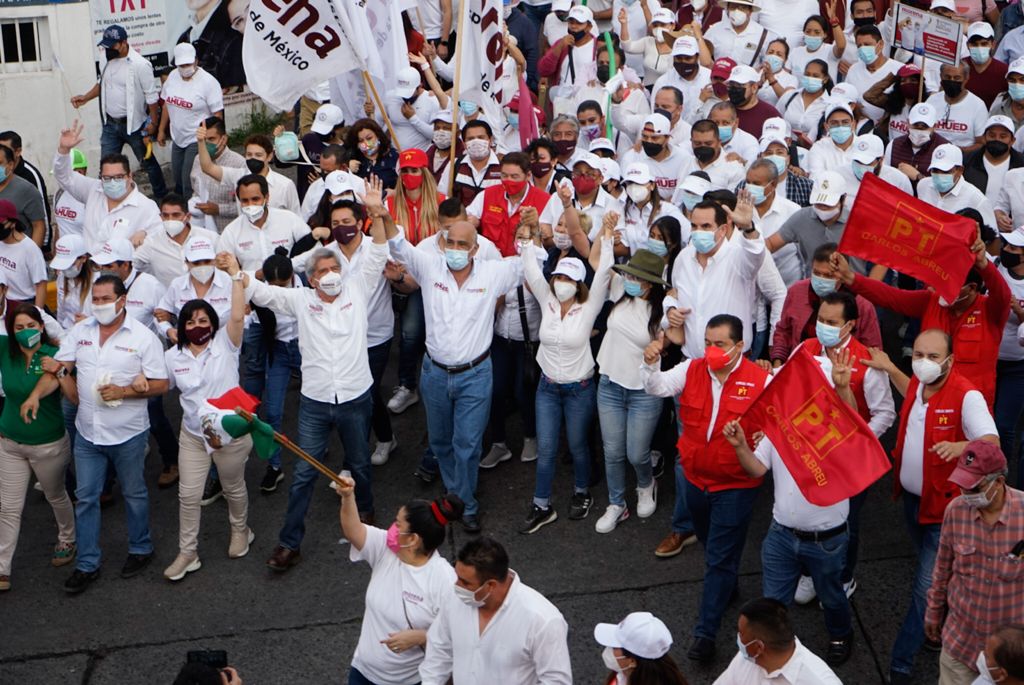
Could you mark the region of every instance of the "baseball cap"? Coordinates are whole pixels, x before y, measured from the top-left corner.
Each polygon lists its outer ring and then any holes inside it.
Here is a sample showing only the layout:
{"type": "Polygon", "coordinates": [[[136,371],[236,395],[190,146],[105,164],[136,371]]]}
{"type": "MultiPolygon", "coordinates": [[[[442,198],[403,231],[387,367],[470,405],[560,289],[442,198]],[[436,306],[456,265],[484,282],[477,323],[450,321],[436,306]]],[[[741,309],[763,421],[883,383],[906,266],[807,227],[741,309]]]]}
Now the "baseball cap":
{"type": "Polygon", "coordinates": [[[584,280],[586,273],[583,263],[580,259],[572,257],[565,257],[559,260],[552,274],[555,275],[563,275],[575,281],[580,282],[584,280]]]}
{"type": "Polygon", "coordinates": [[[344,123],[344,114],[339,106],[328,103],[322,105],[317,109],[311,129],[314,132],[323,135],[327,135],[337,126],[344,123]]]}
{"type": "Polygon", "coordinates": [[[731,72],[736,65],[736,62],[729,57],[716,59],[713,65],[710,76],[713,78],[720,78],[724,80],[729,78],[731,72]]]}
{"type": "Polygon", "coordinates": [[[602,169],[601,158],[591,152],[583,152],[576,155],[576,156],[572,163],[573,168],[580,164],[585,164],[594,170],[601,171],[602,169]]]}
{"type": "Polygon", "coordinates": [[[1001,126],[1007,129],[1012,134],[1016,133],[1014,123],[1008,116],[1002,115],[993,115],[988,118],[984,128],[986,130],[994,126],[1001,126]]]}
{"type": "Polygon", "coordinates": [[[83,169],[88,167],[88,161],[86,156],[79,148],[74,148],[71,150],[72,164],[72,169],[83,169]]]}
{"type": "Polygon", "coordinates": [[[1007,462],[1004,454],[998,445],[982,440],[973,440],[967,444],[948,480],[961,487],[967,489],[975,488],[983,478],[1007,468],[1007,462]]]}
{"type": "Polygon", "coordinates": [[[761,74],[753,68],[744,64],[733,67],[726,81],[738,84],[742,84],[757,83],[760,79],[761,74]]]}
{"type": "Polygon", "coordinates": [[[659,135],[669,135],[671,131],[671,124],[668,118],[661,114],[651,114],[644,119],[643,129],[649,126],[652,128],[652,133],[659,135]]]}
{"type": "Polygon", "coordinates": [[[652,15],[650,24],[666,24],[674,26],[676,21],[676,16],[670,9],[663,7],[655,11],[652,15]]]}
{"type": "Polygon", "coordinates": [[[672,51],[672,56],[694,56],[699,54],[699,47],[695,38],[687,35],[677,38],[673,44],[672,51]]]}
{"type": "Polygon", "coordinates": [[[989,23],[980,21],[970,24],[967,30],[967,38],[977,37],[993,39],[995,35],[993,28],[989,23]]]}
{"type": "Polygon", "coordinates": [[[930,11],[934,11],[938,9],[947,9],[956,12],[956,8],[954,0],[932,0],[930,7],[930,11]]]}
{"type": "Polygon", "coordinates": [[[596,138],[590,142],[589,151],[591,152],[595,152],[599,150],[603,150],[611,152],[614,154],[615,150],[614,146],[611,140],[607,138],[602,137],[600,138],[596,138]]]}
{"type": "Polygon", "coordinates": [[[416,90],[420,85],[420,73],[418,69],[414,67],[406,67],[399,70],[397,77],[397,81],[394,93],[402,99],[412,97],[416,90]]]}
{"type": "Polygon", "coordinates": [[[62,271],[68,269],[78,258],[87,253],[87,250],[84,239],[79,235],[69,234],[60,238],[55,245],[55,256],[51,261],[49,266],[55,271],[62,271]]]}
{"type": "Polygon", "coordinates": [[[780,141],[784,142],[784,139],[791,137],[792,133],[790,124],[783,117],[772,117],[764,120],[762,126],[761,139],[771,136],[777,137],[780,141]]]}
{"type": "Polygon", "coordinates": [[[613,180],[622,181],[622,174],[621,169],[617,161],[609,158],[601,159],[601,167],[602,175],[605,180],[613,180]]]}
{"type": "Polygon", "coordinates": [[[884,145],[882,141],[878,136],[871,134],[856,137],[852,149],[851,158],[855,161],[862,164],[871,164],[884,155],[884,145]]]}
{"type": "Polygon", "coordinates": [[[399,155],[399,169],[410,168],[423,168],[428,166],[428,161],[425,151],[415,148],[408,148],[399,155]]]}
{"type": "Polygon", "coordinates": [[[589,23],[594,24],[594,19],[592,10],[589,7],[581,5],[576,5],[569,10],[568,19],[576,21],[580,23],[589,23]]]}
{"type": "Polygon", "coordinates": [[[913,64],[905,64],[897,72],[897,76],[901,78],[907,78],[913,76],[920,76],[922,72],[920,68],[913,64]]]}
{"type": "Polygon", "coordinates": [[[183,252],[184,259],[188,262],[193,263],[204,260],[213,260],[216,256],[216,252],[213,243],[205,237],[199,236],[191,236],[185,245],[183,252]]]}
{"type": "Polygon", "coordinates": [[[186,42],[175,45],[173,50],[174,64],[179,67],[185,65],[194,64],[196,61],[196,51],[192,44],[186,42]]]}
{"type": "Polygon", "coordinates": [[[117,24],[112,24],[104,30],[101,40],[98,45],[105,48],[110,48],[116,43],[125,41],[129,38],[126,30],[121,26],[117,24]]]}
{"type": "Polygon", "coordinates": [[[625,183],[633,183],[646,185],[654,180],[647,165],[642,163],[635,163],[629,165],[626,169],[623,179],[625,183]]]}
{"type": "Polygon", "coordinates": [[[347,192],[355,193],[356,189],[349,177],[348,173],[341,171],[334,171],[329,173],[324,180],[325,190],[332,196],[337,196],[347,192]]]}
{"type": "Polygon", "coordinates": [[[1024,75],[1024,57],[1020,57],[1010,62],[1007,73],[1015,73],[1020,75],[1024,75]]]}
{"type": "Polygon", "coordinates": [[[813,184],[810,200],[810,204],[820,204],[830,206],[837,205],[842,197],[846,192],[846,185],[842,176],[838,173],[834,171],[826,171],[819,174],[813,184]]]}
{"type": "Polygon", "coordinates": [[[431,117],[431,123],[440,122],[448,124],[452,124],[452,115],[450,109],[442,109],[434,113],[431,117]]]}
{"type": "Polygon", "coordinates": [[[97,253],[92,255],[92,261],[96,264],[102,266],[108,265],[117,262],[131,262],[133,259],[133,248],[130,242],[126,239],[121,238],[108,241],[104,243],[97,253]]]}
{"type": "Polygon", "coordinates": [[[0,200],[0,221],[6,221],[16,219],[18,214],[16,206],[10,200],[0,200]]]}
{"type": "Polygon", "coordinates": [[[834,100],[829,103],[825,111],[825,118],[828,119],[834,112],[841,111],[848,113],[851,117],[855,116],[852,107],[847,100],[840,98],[842,99],[834,100]]]}
{"type": "Polygon", "coordinates": [[[998,235],[1007,243],[1019,247],[1024,247],[1024,225],[1016,227],[1016,229],[1010,232],[1002,232],[998,235]]]}
{"type": "Polygon", "coordinates": [[[553,0],[551,7],[551,12],[562,11],[568,11],[572,6],[572,0],[553,0]]]}
{"type": "Polygon", "coordinates": [[[860,92],[858,88],[849,82],[844,82],[835,85],[830,94],[830,98],[844,100],[848,102],[852,105],[858,102],[860,98],[860,92]]]}
{"type": "Polygon", "coordinates": [[[635,612],[628,615],[618,624],[600,623],[595,626],[594,637],[601,646],[623,649],[639,657],[646,659],[659,659],[669,652],[672,644],[672,635],[662,621],[648,612],[635,612]]]}
{"type": "Polygon", "coordinates": [[[707,180],[698,176],[689,173],[678,186],[682,190],[691,193],[696,196],[701,198],[712,189],[711,183],[707,180]]]}
{"type": "Polygon", "coordinates": [[[963,165],[963,157],[961,149],[957,146],[952,144],[946,143],[939,146],[934,150],[929,168],[941,171],[949,171],[955,167],[963,165]]]}
{"type": "Polygon", "coordinates": [[[918,103],[910,111],[908,115],[908,122],[911,124],[923,123],[930,127],[934,127],[936,120],[936,112],[934,108],[927,103],[918,103]]]}

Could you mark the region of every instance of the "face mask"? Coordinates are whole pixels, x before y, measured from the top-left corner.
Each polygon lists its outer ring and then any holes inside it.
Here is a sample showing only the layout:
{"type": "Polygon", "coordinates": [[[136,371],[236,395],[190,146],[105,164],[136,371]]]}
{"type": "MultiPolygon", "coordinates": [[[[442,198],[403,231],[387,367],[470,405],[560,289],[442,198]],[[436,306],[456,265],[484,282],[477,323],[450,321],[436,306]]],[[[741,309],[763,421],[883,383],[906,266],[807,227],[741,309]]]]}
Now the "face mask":
{"type": "Polygon", "coordinates": [[[719,136],[720,140],[723,145],[729,143],[733,137],[734,133],[732,126],[719,126],[718,128],[719,136]]]}
{"type": "Polygon", "coordinates": [[[717,242],[714,231],[694,230],[691,234],[690,242],[694,245],[696,251],[702,254],[706,254],[715,249],[717,242]]]}
{"type": "Polygon", "coordinates": [[[1024,84],[1010,83],[1012,84],[1008,84],[1008,93],[1011,99],[1015,101],[1019,101],[1024,100],[1024,84]]]}
{"type": "Polygon", "coordinates": [[[386,545],[391,551],[397,555],[401,549],[413,547],[415,543],[407,545],[401,545],[399,541],[400,532],[397,523],[392,523],[387,531],[386,540],[386,545]]]}
{"type": "Polygon", "coordinates": [[[216,158],[219,153],[219,147],[216,143],[206,142],[205,146],[211,158],[216,158]]]}
{"type": "Polygon", "coordinates": [[[572,239],[567,233],[555,231],[552,238],[554,246],[560,250],[568,250],[572,245],[572,239]]]}
{"type": "Polygon", "coordinates": [[[192,65],[187,67],[179,67],[179,72],[182,77],[186,79],[190,78],[195,74],[197,70],[196,66],[192,65]]]}
{"type": "Polygon", "coordinates": [[[735,106],[741,105],[747,101],[746,88],[743,86],[727,86],[727,92],[729,101],[735,106]]]}
{"type": "Polygon", "coordinates": [[[823,297],[837,290],[837,282],[835,279],[827,278],[811,274],[811,286],[816,295],[820,297],[823,297]]]}
{"type": "MultiPolygon", "coordinates": [[[[72,266],[62,272],[65,278],[69,280],[72,279],[77,278],[81,272],[82,266],[72,266]]],[[[1002,262],[1005,264],[1005,260],[1002,262]]]]}
{"type": "MultiPolygon", "coordinates": [[[[977,509],[986,509],[992,502],[993,496],[991,495],[992,487],[996,482],[992,481],[984,492],[962,494],[961,496],[968,505],[977,509]]],[[[25,347],[31,347],[31,345],[22,345],[25,347]]]]}
{"type": "Polygon", "coordinates": [[[121,313],[117,308],[117,302],[92,306],[92,312],[94,317],[100,325],[110,325],[121,313]]]}
{"type": "Polygon", "coordinates": [[[602,659],[604,664],[607,669],[616,673],[623,673],[624,669],[619,663],[612,647],[606,647],[602,652],[602,659]]]}
{"type": "Polygon", "coordinates": [[[849,141],[852,135],[852,127],[848,126],[834,126],[829,129],[829,137],[837,144],[841,145],[849,141]]]}
{"type": "Polygon", "coordinates": [[[728,89],[726,84],[723,82],[712,82],[712,87],[713,93],[717,98],[722,99],[726,98],[728,89]]]}
{"type": "Polygon", "coordinates": [[[841,327],[832,326],[818,321],[816,324],[816,337],[823,347],[827,348],[831,348],[840,344],[841,340],[841,327]]]}
{"type": "Polygon", "coordinates": [[[853,23],[855,27],[869,26],[875,24],[875,19],[872,15],[868,17],[861,17],[853,19],[853,23]]]}
{"type": "Polygon", "coordinates": [[[555,11],[554,13],[556,17],[560,22],[565,23],[568,17],[568,11],[563,11],[555,11]]]}
{"type": "Polygon", "coordinates": [[[665,29],[661,27],[652,29],[652,34],[656,41],[660,43],[665,43],[664,39],[665,29]]]}
{"type": "Polygon", "coordinates": [[[748,13],[739,9],[734,9],[727,13],[731,24],[735,27],[741,26],[747,22],[749,17],[748,13]]]}
{"type": "Polygon", "coordinates": [[[657,255],[663,257],[667,255],[668,251],[667,245],[664,241],[651,238],[648,238],[647,245],[647,249],[657,255]]]}
{"type": "Polygon", "coordinates": [[[990,667],[987,664],[987,658],[984,651],[980,651],[975,663],[979,673],[979,678],[975,682],[979,685],[995,685],[995,681],[992,676],[990,667]]]}
{"type": "Polygon", "coordinates": [[[584,176],[572,178],[573,186],[578,196],[583,195],[589,195],[597,189],[598,184],[596,180],[592,178],[584,176]]]}
{"type": "Polygon", "coordinates": [[[446,150],[450,147],[452,140],[452,135],[450,130],[434,130],[432,137],[432,141],[438,149],[446,150]]]}
{"type": "Polygon", "coordinates": [[[948,98],[953,99],[959,96],[963,89],[963,84],[962,82],[943,79],[939,82],[944,93],[948,98]]]}
{"type": "Polygon", "coordinates": [[[682,203],[687,210],[690,211],[704,198],[693,193],[684,190],[682,193],[682,203]]]}
{"type": "Polygon", "coordinates": [[[192,266],[189,270],[191,276],[197,281],[201,283],[207,283],[214,277],[215,267],[212,265],[201,265],[199,266],[192,266]]]}
{"type": "Polygon", "coordinates": [[[991,50],[990,47],[970,47],[969,50],[972,62],[976,64],[985,64],[989,59],[991,50]]]}
{"type": "Polygon", "coordinates": [[[575,140],[560,140],[554,141],[554,145],[558,157],[567,157],[572,155],[575,151],[577,144],[575,140]]]}
{"type": "Polygon", "coordinates": [[[360,150],[364,156],[369,157],[375,155],[378,148],[378,144],[376,141],[372,144],[362,142],[358,144],[359,151],[360,150]]]}
{"type": "Polygon", "coordinates": [[[692,0],[691,4],[693,9],[698,12],[702,11],[706,6],[708,0],[692,0]]]}
{"type": "Polygon", "coordinates": [[[774,54],[770,54],[765,57],[765,61],[769,66],[772,72],[775,73],[779,72],[782,69],[784,62],[782,57],[774,54]]]}
{"type": "Polygon", "coordinates": [[[955,186],[953,175],[948,173],[933,173],[931,176],[931,180],[934,187],[938,192],[943,193],[949,192],[955,186]]]}
{"type": "Polygon", "coordinates": [[[587,35],[587,31],[581,30],[582,31],[570,32],[568,33],[574,40],[578,44],[587,35]]]}
{"type": "Polygon", "coordinates": [[[705,164],[709,163],[715,156],[715,149],[711,146],[695,146],[693,150],[694,155],[698,162],[705,164]]]}
{"type": "Polygon", "coordinates": [[[809,51],[813,52],[819,49],[822,45],[824,41],[824,37],[816,37],[804,35],[804,43],[806,47],[809,51]]]}
{"type": "Polygon", "coordinates": [[[552,164],[549,162],[533,162],[530,167],[531,174],[535,179],[542,178],[552,171],[552,164]]]}
{"type": "Polygon", "coordinates": [[[664,145],[659,143],[645,141],[641,143],[644,151],[648,156],[653,158],[662,152],[664,148],[664,145]]]}
{"type": "Polygon", "coordinates": [[[912,361],[912,369],[913,373],[921,383],[928,385],[934,383],[942,377],[943,373],[942,366],[945,362],[945,360],[941,363],[937,363],[929,359],[923,358],[912,361]]]}
{"type": "Polygon", "coordinates": [[[518,113],[514,112],[509,112],[506,117],[508,123],[511,128],[518,130],[519,126],[519,117],[518,113]]]}
{"type": "Polygon", "coordinates": [[[254,174],[258,174],[262,172],[265,166],[265,162],[262,160],[254,158],[245,159],[245,163],[249,171],[254,174]]]}
{"type": "Polygon", "coordinates": [[[873,63],[877,59],[876,48],[875,46],[860,46],[857,50],[858,57],[864,64],[869,65],[873,63]]]}
{"type": "Polygon", "coordinates": [[[738,650],[741,656],[745,659],[750,662],[755,662],[757,656],[752,656],[748,653],[747,648],[750,644],[753,644],[756,640],[751,641],[750,643],[744,644],[740,635],[737,632],[737,644],[738,650]]]}
{"type": "Polygon", "coordinates": [[[597,64],[597,71],[596,75],[599,82],[603,84],[609,80],[610,76],[610,65],[606,64],[597,64]]]}
{"type": "Polygon", "coordinates": [[[15,337],[19,345],[26,349],[31,349],[37,346],[41,340],[41,331],[37,329],[30,329],[26,328],[15,333],[15,337]]]}
{"type": "Polygon", "coordinates": [[[645,185],[635,184],[629,184],[626,188],[626,193],[630,200],[637,204],[643,203],[649,199],[650,191],[645,185]]]}
{"type": "Polygon", "coordinates": [[[447,249],[445,251],[446,262],[449,268],[454,271],[459,271],[466,268],[469,262],[469,252],[465,250],[447,249]]]}
{"type": "Polygon", "coordinates": [[[477,104],[473,102],[467,101],[459,101],[459,109],[461,113],[465,116],[470,116],[475,115],[479,108],[477,104]]]}
{"type": "Polygon", "coordinates": [[[101,182],[104,195],[111,200],[116,200],[127,194],[127,179],[113,179],[101,182]]]}
{"type": "Polygon", "coordinates": [[[921,147],[927,144],[931,139],[931,131],[914,129],[911,129],[908,133],[909,140],[914,147],[921,147]]]}
{"type": "Polygon", "coordinates": [[[507,20],[511,15],[512,11],[512,7],[510,6],[504,6],[502,12],[503,10],[503,18],[507,20]]]}
{"type": "Polygon", "coordinates": [[[173,238],[179,235],[184,230],[185,226],[184,221],[172,220],[162,221],[165,231],[169,237],[173,238]]]}
{"type": "Polygon", "coordinates": [[[600,136],[600,127],[596,124],[591,124],[593,125],[581,126],[580,132],[587,141],[591,141],[600,136]]]}
{"type": "Polygon", "coordinates": [[[632,297],[638,297],[642,296],[643,289],[640,283],[635,281],[624,281],[624,290],[626,294],[632,297]]]}
{"type": "Polygon", "coordinates": [[[473,139],[465,143],[467,153],[471,159],[477,161],[485,159],[490,155],[490,142],[484,139],[473,139]]]}
{"type": "Polygon", "coordinates": [[[841,207],[835,207],[827,210],[823,210],[816,206],[812,206],[813,211],[822,222],[827,222],[837,217],[841,211],[841,207]]]}
{"type": "Polygon", "coordinates": [[[0,167],[0,183],[2,183],[7,180],[8,176],[7,172],[6,167],[0,167]]]}
{"type": "Polygon", "coordinates": [[[511,196],[515,196],[522,192],[526,186],[527,182],[526,180],[517,180],[505,179],[501,181],[507,195],[511,196]]]}
{"type": "Polygon", "coordinates": [[[351,243],[359,232],[358,225],[337,225],[332,230],[332,235],[337,242],[344,245],[351,243]]]}
{"type": "Polygon", "coordinates": [[[919,82],[908,81],[900,83],[900,90],[904,97],[909,100],[916,101],[919,89],[919,82]]]}
{"type": "Polygon", "coordinates": [[[867,165],[854,161],[852,163],[852,170],[855,177],[858,181],[862,180],[865,175],[869,173],[873,173],[874,169],[874,165],[867,165]]]}
{"type": "Polygon", "coordinates": [[[752,200],[755,205],[759,205],[766,201],[766,189],[762,186],[748,184],[745,186],[752,196],[752,200]]]}
{"type": "Polygon", "coordinates": [[[823,79],[815,77],[810,77],[805,75],[800,78],[804,91],[812,94],[817,93],[822,90],[824,83],[823,79]]]}
{"type": "Polygon", "coordinates": [[[400,176],[403,187],[408,190],[416,190],[422,185],[424,178],[422,175],[408,174],[402,174],[400,176]]]}
{"type": "Polygon", "coordinates": [[[727,350],[723,350],[716,346],[710,346],[706,347],[704,357],[710,369],[716,371],[724,369],[731,361],[730,353],[735,349],[735,345],[727,350]]]}
{"type": "Polygon", "coordinates": [[[1020,265],[1022,260],[1022,255],[1008,252],[1005,249],[1000,252],[1000,262],[1006,269],[1013,269],[1020,265]]]}
{"type": "Polygon", "coordinates": [[[479,608],[483,606],[491,593],[489,592],[481,599],[476,599],[476,591],[471,591],[455,584],[454,589],[456,595],[463,603],[472,608],[479,608]]]}
{"type": "Polygon", "coordinates": [[[564,281],[556,281],[553,286],[555,295],[559,302],[566,302],[574,298],[577,293],[577,286],[575,283],[571,283],[564,281]]]}
{"type": "Polygon", "coordinates": [[[212,337],[212,326],[193,326],[195,327],[185,329],[185,336],[191,344],[199,346],[207,343],[212,337]]]}
{"type": "Polygon", "coordinates": [[[699,65],[695,63],[673,62],[673,66],[678,75],[686,79],[690,78],[698,72],[699,65]]]}
{"type": "Polygon", "coordinates": [[[336,272],[329,272],[319,279],[317,286],[324,294],[330,297],[337,296],[341,292],[343,285],[341,274],[336,272]]]}
{"type": "Polygon", "coordinates": [[[262,218],[265,212],[265,205],[251,205],[240,208],[242,212],[250,222],[254,223],[262,218]]]}
{"type": "Polygon", "coordinates": [[[788,157],[777,155],[771,155],[764,158],[772,162],[775,166],[778,174],[782,174],[787,170],[789,161],[788,157]]]}
{"type": "Polygon", "coordinates": [[[1000,157],[1008,153],[1010,148],[1008,144],[1004,142],[992,140],[985,143],[985,148],[988,153],[989,154],[994,157],[1000,157]]]}

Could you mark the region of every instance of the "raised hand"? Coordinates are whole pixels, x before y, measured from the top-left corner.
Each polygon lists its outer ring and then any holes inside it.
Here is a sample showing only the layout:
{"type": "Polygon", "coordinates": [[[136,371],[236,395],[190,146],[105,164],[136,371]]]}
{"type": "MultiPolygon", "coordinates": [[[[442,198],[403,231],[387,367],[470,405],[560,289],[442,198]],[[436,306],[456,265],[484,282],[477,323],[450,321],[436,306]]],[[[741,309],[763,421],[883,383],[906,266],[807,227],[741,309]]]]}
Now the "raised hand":
{"type": "Polygon", "coordinates": [[[734,420],[727,423],[723,428],[723,434],[729,444],[735,448],[745,444],[746,440],[745,434],[738,420],[734,420]]]}
{"type": "Polygon", "coordinates": [[[367,209],[371,216],[377,216],[385,211],[383,201],[383,185],[381,180],[375,175],[371,175],[366,183],[366,193],[361,196],[364,205],[367,209]]]}
{"type": "Polygon", "coordinates": [[[832,379],[834,384],[837,389],[841,389],[849,387],[852,371],[852,366],[850,362],[850,351],[848,347],[842,350],[828,349],[825,350],[826,354],[832,363],[832,379]]]}
{"type": "Polygon", "coordinates": [[[85,126],[77,119],[73,121],[71,128],[63,129],[61,131],[58,143],[58,151],[63,155],[69,154],[72,148],[76,147],[84,138],[82,134],[85,126]]]}

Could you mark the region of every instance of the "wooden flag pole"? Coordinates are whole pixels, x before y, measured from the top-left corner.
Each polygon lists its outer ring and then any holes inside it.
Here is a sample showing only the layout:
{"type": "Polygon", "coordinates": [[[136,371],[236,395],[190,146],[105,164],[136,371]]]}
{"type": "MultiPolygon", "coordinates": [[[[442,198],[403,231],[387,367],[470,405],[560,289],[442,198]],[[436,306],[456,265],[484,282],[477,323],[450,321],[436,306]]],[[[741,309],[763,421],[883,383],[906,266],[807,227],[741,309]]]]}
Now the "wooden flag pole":
{"type": "Polygon", "coordinates": [[[386,110],[370,75],[367,70],[363,70],[362,74],[365,83],[372,95],[378,109],[381,113],[384,120],[390,136],[392,145],[399,154],[402,150],[386,110]]]}
{"type": "MultiPolygon", "coordinates": [[[[340,486],[347,487],[347,483],[341,480],[339,476],[321,462],[304,451],[289,438],[281,433],[274,431],[273,436],[274,441],[293,452],[311,465],[318,471],[340,486]]],[[[234,412],[250,423],[256,418],[253,414],[240,407],[236,407],[234,412]]]]}
{"type": "Polygon", "coordinates": [[[459,104],[461,77],[461,61],[462,53],[461,48],[465,35],[465,16],[468,11],[468,3],[472,0],[462,0],[460,9],[460,13],[455,50],[455,72],[452,95],[452,116],[451,133],[452,139],[449,152],[449,182],[446,194],[451,197],[454,191],[454,185],[457,172],[455,165],[456,138],[459,110],[459,104]]]}

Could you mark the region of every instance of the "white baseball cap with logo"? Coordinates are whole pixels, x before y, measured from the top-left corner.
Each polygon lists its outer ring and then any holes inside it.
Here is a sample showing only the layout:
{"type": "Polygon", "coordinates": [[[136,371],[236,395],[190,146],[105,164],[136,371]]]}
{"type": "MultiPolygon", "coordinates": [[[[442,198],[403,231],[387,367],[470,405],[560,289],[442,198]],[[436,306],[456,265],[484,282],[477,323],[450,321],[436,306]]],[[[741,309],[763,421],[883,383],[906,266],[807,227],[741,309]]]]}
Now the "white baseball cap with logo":
{"type": "Polygon", "coordinates": [[[605,158],[601,160],[602,167],[601,168],[602,176],[606,181],[611,180],[622,181],[622,174],[620,166],[616,160],[608,158],[605,158]]]}
{"type": "Polygon", "coordinates": [[[571,162],[574,170],[577,165],[584,164],[596,171],[601,171],[602,167],[601,160],[603,159],[590,152],[583,152],[576,155],[575,159],[571,162]]]}
{"type": "Polygon", "coordinates": [[[829,206],[834,206],[838,204],[843,196],[846,192],[846,184],[843,178],[838,172],[832,171],[825,171],[818,175],[813,184],[810,200],[810,204],[819,204],[829,206]]]}
{"type": "Polygon", "coordinates": [[[327,135],[337,126],[344,123],[344,114],[339,106],[328,103],[320,106],[317,110],[311,129],[312,131],[321,135],[327,135]]]}
{"type": "Polygon", "coordinates": [[[712,189],[710,181],[693,174],[688,174],[679,185],[680,189],[701,198],[712,189]]]}
{"type": "Polygon", "coordinates": [[[672,645],[672,636],[666,625],[659,619],[649,612],[635,612],[628,615],[618,624],[600,623],[595,626],[594,637],[601,646],[622,649],[642,659],[659,659],[669,652],[672,645]]]}
{"type": "Polygon", "coordinates": [[[97,254],[92,255],[92,260],[96,265],[105,266],[117,262],[132,262],[134,253],[132,245],[129,240],[121,238],[108,241],[103,244],[97,254]]]}
{"type": "Polygon", "coordinates": [[[995,126],[1000,126],[1005,128],[1013,135],[1016,129],[1013,121],[1007,115],[991,115],[987,121],[984,130],[987,130],[995,126]]]}
{"type": "Polygon", "coordinates": [[[584,5],[577,5],[572,7],[569,11],[567,19],[582,23],[586,23],[595,24],[592,10],[588,7],[584,5]]]}
{"type": "Polygon", "coordinates": [[[929,168],[944,172],[949,171],[958,166],[963,166],[963,157],[961,149],[958,146],[948,143],[937,146],[934,150],[929,168]]]}
{"type": "Polygon", "coordinates": [[[1021,75],[1024,75],[1024,57],[1019,57],[1012,61],[1009,65],[1007,73],[1013,73],[1021,75]]]}
{"type": "Polygon", "coordinates": [[[908,121],[910,125],[921,123],[931,127],[935,126],[937,119],[935,108],[927,103],[919,103],[912,108],[908,114],[908,121]]]}
{"type": "Polygon", "coordinates": [[[633,183],[645,185],[654,181],[648,166],[646,164],[634,162],[627,167],[624,176],[624,183],[633,183]]]}
{"type": "Polygon", "coordinates": [[[417,68],[411,66],[403,68],[398,71],[394,93],[399,97],[403,99],[412,97],[421,83],[420,72],[417,68]]]}
{"type": "Polygon", "coordinates": [[[185,42],[174,45],[173,53],[175,66],[180,67],[196,63],[197,54],[193,45],[189,43],[185,42]]]}
{"type": "Polygon", "coordinates": [[[758,83],[761,77],[761,73],[752,67],[745,64],[738,64],[731,71],[727,81],[731,83],[742,84],[758,83]]]}
{"type": "Polygon", "coordinates": [[[1011,245],[1024,248],[1024,225],[1016,227],[1016,229],[1010,232],[1002,232],[998,234],[1005,242],[1011,245]]]}
{"type": "Polygon", "coordinates": [[[884,144],[878,136],[871,134],[857,136],[852,147],[851,158],[855,161],[862,164],[872,164],[884,155],[884,144]]]}
{"type": "Polygon", "coordinates": [[[63,271],[71,267],[78,258],[87,253],[86,245],[84,239],[79,235],[69,234],[60,238],[55,245],[55,256],[51,261],[49,266],[55,271],[63,271]]]}
{"type": "Polygon", "coordinates": [[[563,275],[577,282],[582,282],[585,278],[586,272],[583,264],[580,259],[572,257],[564,257],[559,260],[552,274],[555,275],[563,275]]]}
{"type": "Polygon", "coordinates": [[[989,23],[980,21],[969,24],[967,31],[967,38],[970,39],[976,37],[989,39],[993,39],[995,35],[993,28],[989,23]]]}
{"type": "Polygon", "coordinates": [[[687,35],[677,38],[673,44],[672,51],[672,56],[694,56],[699,54],[699,46],[695,38],[687,35]]]}
{"type": "Polygon", "coordinates": [[[615,149],[611,140],[602,136],[601,138],[596,138],[590,142],[589,151],[591,152],[595,152],[599,150],[603,150],[615,153],[615,149]]]}
{"type": "Polygon", "coordinates": [[[216,255],[215,247],[211,241],[204,237],[200,236],[191,236],[184,246],[183,254],[185,261],[195,264],[200,261],[215,259],[216,255]]]}
{"type": "Polygon", "coordinates": [[[651,132],[657,135],[669,135],[671,131],[671,121],[663,115],[655,113],[648,116],[644,119],[643,128],[650,126],[652,130],[651,132]]]}

